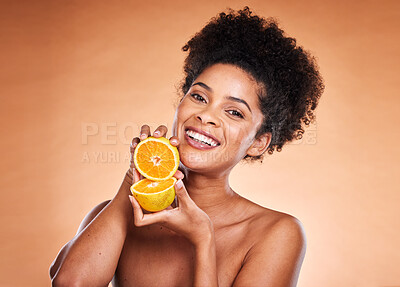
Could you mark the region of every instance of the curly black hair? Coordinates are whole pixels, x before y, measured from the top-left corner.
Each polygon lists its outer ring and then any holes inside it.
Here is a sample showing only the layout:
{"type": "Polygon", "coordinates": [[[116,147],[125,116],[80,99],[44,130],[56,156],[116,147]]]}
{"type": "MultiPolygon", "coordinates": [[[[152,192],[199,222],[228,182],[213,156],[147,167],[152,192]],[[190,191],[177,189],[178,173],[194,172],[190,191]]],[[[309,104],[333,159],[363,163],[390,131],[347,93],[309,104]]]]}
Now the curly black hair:
{"type": "MultiPolygon", "coordinates": [[[[296,39],[285,36],[284,31],[279,28],[277,22],[272,18],[264,18],[254,15],[247,6],[237,12],[229,8],[229,13],[221,13],[216,17],[212,18],[207,25],[183,46],[182,50],[188,53],[184,63],[184,73],[185,77],[180,88],[185,96],[194,81],[205,68],[217,63],[232,64],[249,73],[264,88],[259,96],[260,108],[264,116],[264,120],[256,136],[271,131],[272,139],[267,151],[271,155],[275,149],[280,152],[283,145],[294,139],[301,139],[305,127],[315,120],[314,110],[324,89],[324,85],[314,58],[300,46],[296,46],[296,39]]],[[[253,157],[246,156],[245,158],[254,159],[259,159],[263,156],[253,157]]]]}

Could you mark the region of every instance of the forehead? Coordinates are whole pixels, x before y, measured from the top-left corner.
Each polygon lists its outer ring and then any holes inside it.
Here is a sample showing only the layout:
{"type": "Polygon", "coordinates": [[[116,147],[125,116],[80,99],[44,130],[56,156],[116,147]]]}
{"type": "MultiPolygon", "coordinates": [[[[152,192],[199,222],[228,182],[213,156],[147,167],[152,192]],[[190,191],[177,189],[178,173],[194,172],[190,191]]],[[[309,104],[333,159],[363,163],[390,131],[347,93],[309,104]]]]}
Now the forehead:
{"type": "Polygon", "coordinates": [[[228,96],[235,97],[245,100],[251,107],[258,107],[259,98],[259,94],[261,90],[259,85],[250,74],[238,67],[231,64],[220,64],[215,64],[207,68],[198,76],[194,82],[202,82],[209,86],[213,91],[213,94],[224,97],[228,96]]]}

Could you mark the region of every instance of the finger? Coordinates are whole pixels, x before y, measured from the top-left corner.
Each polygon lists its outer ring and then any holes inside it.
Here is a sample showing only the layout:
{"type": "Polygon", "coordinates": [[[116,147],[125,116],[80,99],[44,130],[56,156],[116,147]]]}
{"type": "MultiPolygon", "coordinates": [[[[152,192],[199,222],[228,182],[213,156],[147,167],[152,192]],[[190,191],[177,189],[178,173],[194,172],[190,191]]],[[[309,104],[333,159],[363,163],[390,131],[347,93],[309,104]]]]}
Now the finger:
{"type": "Polygon", "coordinates": [[[150,134],[150,127],[148,125],[144,125],[141,127],[140,136],[140,140],[143,140],[147,138],[150,134]]]}
{"type": "Polygon", "coordinates": [[[179,206],[186,207],[190,206],[193,202],[188,193],[181,179],[179,179],[175,184],[175,190],[178,200],[178,202],[179,206]]]}
{"type": "Polygon", "coordinates": [[[129,199],[131,203],[133,208],[134,218],[134,225],[137,226],[141,226],[141,224],[143,217],[143,212],[139,204],[133,196],[129,195],[129,199]]]}
{"type": "Polygon", "coordinates": [[[136,137],[134,138],[133,138],[131,142],[130,149],[131,153],[134,153],[134,151],[137,145],[140,141],[141,140],[137,137],[136,137]]]}
{"type": "Polygon", "coordinates": [[[133,139],[130,146],[130,151],[131,155],[130,160],[128,172],[128,177],[129,175],[130,180],[129,184],[131,184],[135,183],[134,178],[135,163],[133,159],[133,154],[135,153],[135,149],[140,140],[139,139],[138,137],[137,137],[133,139]]]}
{"type": "Polygon", "coordinates": [[[139,173],[137,169],[134,169],[133,172],[133,183],[135,183],[141,180],[142,178],[141,174],[139,173]]]}
{"type": "Polygon", "coordinates": [[[166,136],[168,130],[166,126],[164,125],[160,125],[154,132],[154,137],[165,137],[165,134],[166,136]]]}
{"type": "Polygon", "coordinates": [[[144,214],[139,223],[140,225],[141,226],[148,225],[156,223],[160,223],[165,224],[172,213],[176,211],[176,209],[173,209],[169,210],[165,209],[163,210],[158,212],[146,214],[144,214]]]}
{"type": "Polygon", "coordinates": [[[137,137],[134,137],[132,141],[130,147],[130,155],[131,153],[130,160],[130,164],[131,168],[134,167],[134,162],[133,157],[135,149],[137,145],[140,141],[141,140],[137,137]]]}
{"type": "Polygon", "coordinates": [[[130,146],[130,165],[127,173],[130,179],[129,180],[129,184],[133,184],[135,182],[134,179],[134,173],[135,167],[133,158],[134,152],[135,149],[139,141],[141,141],[137,137],[133,139],[130,146]]]}
{"type": "Polygon", "coordinates": [[[180,142],[178,138],[179,137],[173,136],[169,138],[169,140],[171,144],[172,145],[176,147],[180,144],[180,142]]]}
{"type": "Polygon", "coordinates": [[[133,207],[134,211],[134,224],[139,227],[156,223],[162,223],[166,222],[166,218],[168,217],[168,212],[171,212],[168,210],[163,210],[159,212],[147,214],[144,214],[142,209],[137,201],[133,196],[129,195],[129,198],[133,207]]]}
{"type": "Polygon", "coordinates": [[[184,177],[184,175],[182,171],[178,170],[177,170],[173,176],[179,180],[182,180],[184,177]]]}

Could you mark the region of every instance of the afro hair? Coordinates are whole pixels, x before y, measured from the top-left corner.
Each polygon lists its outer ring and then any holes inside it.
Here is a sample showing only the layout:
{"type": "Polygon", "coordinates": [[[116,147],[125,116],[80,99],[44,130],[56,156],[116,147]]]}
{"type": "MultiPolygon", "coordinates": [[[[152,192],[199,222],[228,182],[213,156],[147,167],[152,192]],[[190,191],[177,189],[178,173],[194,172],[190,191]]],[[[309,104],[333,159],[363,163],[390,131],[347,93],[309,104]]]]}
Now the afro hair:
{"type": "MultiPolygon", "coordinates": [[[[316,119],[314,111],[324,88],[323,81],[314,58],[300,46],[296,45],[296,39],[286,36],[284,32],[273,18],[264,18],[254,15],[246,5],[242,10],[236,11],[230,9],[228,13],[221,13],[210,21],[206,26],[185,44],[182,50],[188,53],[184,63],[184,79],[181,85],[181,90],[185,95],[194,81],[207,67],[217,63],[232,64],[247,72],[263,87],[263,92],[259,96],[259,105],[264,117],[263,122],[256,136],[269,132],[273,135],[267,153],[272,154],[274,150],[281,151],[283,145],[295,139],[301,139],[305,128],[316,119]]],[[[253,157],[245,156],[250,159],[259,159],[263,156],[253,157]]]]}

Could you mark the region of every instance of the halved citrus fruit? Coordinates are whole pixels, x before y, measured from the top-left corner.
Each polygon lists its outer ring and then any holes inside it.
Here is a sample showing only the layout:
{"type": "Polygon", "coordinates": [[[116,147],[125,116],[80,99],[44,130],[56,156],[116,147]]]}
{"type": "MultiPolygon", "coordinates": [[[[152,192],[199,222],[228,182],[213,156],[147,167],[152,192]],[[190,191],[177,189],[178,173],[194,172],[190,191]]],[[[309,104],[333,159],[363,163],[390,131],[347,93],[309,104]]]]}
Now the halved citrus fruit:
{"type": "Polygon", "coordinates": [[[154,181],[147,179],[143,179],[137,182],[131,186],[131,192],[143,209],[152,212],[160,211],[168,207],[173,201],[175,197],[175,192],[174,185],[177,179],[173,177],[167,180],[159,181],[154,181]]]}
{"type": "Polygon", "coordinates": [[[162,181],[171,178],[177,170],[179,165],[179,154],[177,148],[171,145],[168,139],[161,137],[159,138],[149,137],[142,141],[136,146],[134,154],[134,161],[135,167],[145,178],[155,181],[162,181]]]}

